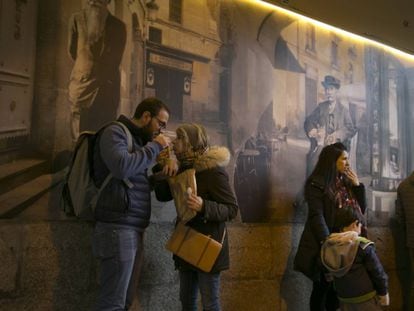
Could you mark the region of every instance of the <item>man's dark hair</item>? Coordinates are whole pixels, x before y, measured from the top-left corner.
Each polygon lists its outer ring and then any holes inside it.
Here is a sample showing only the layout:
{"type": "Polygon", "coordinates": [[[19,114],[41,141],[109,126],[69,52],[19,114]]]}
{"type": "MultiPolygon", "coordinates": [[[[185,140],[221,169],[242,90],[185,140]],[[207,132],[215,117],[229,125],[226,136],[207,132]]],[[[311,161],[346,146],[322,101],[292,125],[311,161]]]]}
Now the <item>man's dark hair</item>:
{"type": "Polygon", "coordinates": [[[350,225],[356,221],[359,221],[361,224],[364,221],[362,217],[355,208],[348,206],[336,209],[336,213],[335,217],[334,228],[339,231],[341,231],[346,227],[350,225]]]}
{"type": "Polygon", "coordinates": [[[166,104],[165,104],[160,100],[154,97],[149,97],[140,102],[136,109],[133,117],[136,119],[139,119],[145,111],[151,112],[150,113],[152,117],[154,117],[158,115],[160,111],[160,110],[165,109],[170,115],[170,111],[166,104]]]}

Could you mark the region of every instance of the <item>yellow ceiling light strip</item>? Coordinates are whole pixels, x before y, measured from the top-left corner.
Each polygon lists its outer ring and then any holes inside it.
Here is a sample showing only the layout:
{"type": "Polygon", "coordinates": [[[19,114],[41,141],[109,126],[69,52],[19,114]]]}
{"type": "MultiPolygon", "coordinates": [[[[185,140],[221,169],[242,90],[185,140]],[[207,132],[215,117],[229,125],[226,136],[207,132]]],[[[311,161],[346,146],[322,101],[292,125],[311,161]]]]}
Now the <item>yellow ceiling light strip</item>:
{"type": "Polygon", "coordinates": [[[360,42],[372,44],[372,45],[383,49],[400,57],[405,58],[411,61],[414,61],[414,55],[407,53],[392,47],[371,39],[366,38],[360,35],[355,34],[341,29],[324,23],[294,12],[264,1],[265,0],[244,0],[246,1],[261,5],[264,7],[286,14],[294,18],[306,21],[324,29],[335,32],[344,36],[350,37],[350,38],[360,42]]]}

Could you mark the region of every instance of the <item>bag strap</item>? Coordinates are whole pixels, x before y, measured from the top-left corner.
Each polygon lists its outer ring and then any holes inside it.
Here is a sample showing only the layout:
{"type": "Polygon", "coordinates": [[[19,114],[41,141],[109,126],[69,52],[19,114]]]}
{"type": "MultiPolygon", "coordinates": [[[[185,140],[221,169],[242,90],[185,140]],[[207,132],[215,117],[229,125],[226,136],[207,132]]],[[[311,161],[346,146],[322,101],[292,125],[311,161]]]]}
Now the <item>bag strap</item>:
{"type": "MultiPolygon", "coordinates": [[[[124,131],[126,135],[127,139],[128,152],[131,153],[132,153],[133,147],[133,140],[132,135],[127,126],[121,122],[117,121],[113,121],[112,124],[115,124],[121,127],[124,131]]],[[[123,181],[128,188],[133,188],[134,185],[132,183],[128,178],[124,178],[123,181]]],[[[112,174],[110,174],[111,176],[112,178],[112,174]]],[[[104,184],[106,180],[107,179],[105,179],[104,184]]]]}
{"type": "MultiPolygon", "coordinates": [[[[103,126],[105,127],[112,124],[120,126],[124,131],[126,135],[128,152],[131,153],[133,148],[133,140],[132,135],[128,128],[122,123],[118,121],[113,121],[108,124],[109,125],[103,126]]],[[[92,200],[91,207],[92,205],[92,209],[95,209],[98,199],[100,196],[103,190],[107,185],[114,175],[110,172],[106,177],[103,182],[97,193],[92,200]]],[[[134,185],[132,183],[128,178],[124,178],[123,181],[126,185],[129,188],[133,188],[134,185]]]]}
{"type": "Polygon", "coordinates": [[[97,193],[93,198],[92,201],[91,206],[93,210],[95,209],[98,199],[100,196],[103,190],[107,185],[112,178],[113,177],[112,173],[109,173],[102,184],[97,193]]]}
{"type": "Polygon", "coordinates": [[[227,232],[227,230],[228,229],[224,228],[223,236],[222,237],[221,244],[225,243],[224,242],[225,237],[227,232]]]}
{"type": "Polygon", "coordinates": [[[130,154],[132,151],[133,146],[132,139],[133,141],[132,135],[127,126],[121,122],[117,121],[114,121],[110,123],[112,123],[120,126],[124,131],[127,137],[128,151],[130,154]]]}

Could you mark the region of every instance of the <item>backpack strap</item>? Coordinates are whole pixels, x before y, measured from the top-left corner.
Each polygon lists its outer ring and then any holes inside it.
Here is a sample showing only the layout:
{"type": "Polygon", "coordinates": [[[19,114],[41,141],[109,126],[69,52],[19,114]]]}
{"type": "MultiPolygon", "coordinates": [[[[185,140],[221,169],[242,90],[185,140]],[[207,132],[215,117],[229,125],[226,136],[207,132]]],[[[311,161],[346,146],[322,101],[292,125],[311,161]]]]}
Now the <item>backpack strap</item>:
{"type": "Polygon", "coordinates": [[[112,123],[120,126],[124,131],[127,137],[128,152],[131,153],[133,148],[133,144],[132,139],[133,141],[132,135],[129,130],[127,126],[125,126],[122,122],[116,121],[114,121],[110,123],[112,123]]]}
{"type": "MultiPolygon", "coordinates": [[[[131,133],[127,127],[122,123],[118,121],[113,121],[108,124],[108,125],[104,126],[105,127],[109,125],[116,125],[120,126],[124,131],[126,135],[128,152],[131,153],[133,149],[133,138],[131,133]]],[[[114,175],[110,172],[106,177],[103,182],[97,193],[92,200],[91,204],[93,211],[96,207],[97,202],[104,188],[106,187],[113,176],[114,175]]],[[[123,181],[126,185],[129,188],[133,188],[133,184],[132,183],[128,178],[124,178],[123,181]]]]}
{"type": "MultiPolygon", "coordinates": [[[[133,140],[132,135],[128,128],[122,122],[116,121],[111,122],[121,127],[124,131],[127,137],[127,144],[128,152],[131,153],[133,149],[133,140]]],[[[133,188],[133,184],[132,183],[128,178],[124,178],[123,181],[128,188],[133,188]]],[[[112,173],[108,174],[112,177],[112,173]]],[[[106,178],[103,184],[104,185],[105,184],[106,178]]]]}
{"type": "Polygon", "coordinates": [[[113,177],[112,173],[109,173],[102,184],[97,193],[93,198],[91,204],[92,210],[95,210],[98,199],[100,196],[103,190],[107,185],[112,178],[113,177]]]}

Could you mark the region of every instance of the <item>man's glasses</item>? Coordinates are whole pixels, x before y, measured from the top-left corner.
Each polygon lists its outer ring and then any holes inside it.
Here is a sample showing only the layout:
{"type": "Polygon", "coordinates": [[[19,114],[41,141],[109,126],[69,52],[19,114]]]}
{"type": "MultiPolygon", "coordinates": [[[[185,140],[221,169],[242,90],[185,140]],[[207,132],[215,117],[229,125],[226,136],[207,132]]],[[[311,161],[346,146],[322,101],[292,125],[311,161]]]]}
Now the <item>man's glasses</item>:
{"type": "Polygon", "coordinates": [[[153,118],[155,118],[157,120],[159,128],[162,129],[166,129],[167,124],[165,124],[167,123],[163,121],[158,118],[159,117],[154,116],[153,118]]]}

